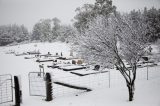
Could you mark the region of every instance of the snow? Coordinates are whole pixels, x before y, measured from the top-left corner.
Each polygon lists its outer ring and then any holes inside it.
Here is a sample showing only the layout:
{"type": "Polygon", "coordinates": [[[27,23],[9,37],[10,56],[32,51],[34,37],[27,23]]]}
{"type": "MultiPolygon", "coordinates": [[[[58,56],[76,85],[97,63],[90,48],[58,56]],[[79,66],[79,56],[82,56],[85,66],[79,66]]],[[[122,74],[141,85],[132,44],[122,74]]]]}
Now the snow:
{"type": "MultiPolygon", "coordinates": [[[[37,63],[35,58],[31,59],[23,59],[27,56],[16,56],[13,54],[5,54],[6,52],[13,51],[17,53],[21,53],[29,51],[39,50],[42,54],[46,54],[49,52],[53,55],[57,53],[59,54],[62,52],[64,56],[69,56],[70,52],[70,45],[58,42],[53,43],[37,43],[25,44],[16,46],[4,47],[0,47],[0,75],[4,74],[21,75],[22,89],[23,101],[22,106],[107,106],[105,105],[112,106],[160,106],[160,65],[152,67],[149,67],[149,78],[147,81],[147,67],[139,68],[137,71],[136,88],[135,92],[134,101],[130,102],[128,100],[128,91],[123,78],[117,70],[113,69],[108,70],[109,72],[92,75],[84,76],[86,77],[81,77],[74,75],[69,72],[66,72],[62,70],[58,69],[47,68],[48,63],[43,63],[45,72],[51,72],[54,81],[60,81],[74,84],[91,88],[93,90],[90,92],[86,92],[69,88],[63,88],[58,85],[54,85],[54,99],[50,102],[44,101],[45,97],[39,96],[29,96],[29,83],[28,76],[29,72],[39,72],[39,63],[37,63]],[[110,88],[109,85],[109,73],[110,75],[110,88]]],[[[8,104],[0,104],[0,106],[7,106],[8,104]]],[[[77,71],[82,71],[82,73],[85,73],[84,69],[77,71]]],[[[10,105],[14,103],[9,103],[10,105]]]]}
{"type": "Polygon", "coordinates": [[[84,75],[88,75],[87,74],[89,75],[90,74],[97,74],[105,72],[108,72],[110,70],[99,70],[97,71],[90,68],[87,69],[75,70],[72,72],[84,75]]]}
{"type": "Polygon", "coordinates": [[[60,68],[64,69],[62,68],[68,69],[81,68],[85,67],[84,66],[74,65],[70,66],[65,66],[60,68]]]}

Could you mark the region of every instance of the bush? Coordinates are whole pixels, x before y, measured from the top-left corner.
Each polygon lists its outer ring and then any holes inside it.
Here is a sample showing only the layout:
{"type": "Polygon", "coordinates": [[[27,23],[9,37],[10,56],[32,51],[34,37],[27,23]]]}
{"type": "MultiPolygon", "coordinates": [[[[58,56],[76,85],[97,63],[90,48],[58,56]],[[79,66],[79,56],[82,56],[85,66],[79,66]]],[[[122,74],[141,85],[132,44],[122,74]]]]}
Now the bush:
{"type": "Polygon", "coordinates": [[[79,65],[83,63],[82,60],[78,60],[77,63],[78,65],[79,63],[79,65]]]}
{"type": "Polygon", "coordinates": [[[1,36],[0,39],[0,46],[5,46],[9,44],[14,42],[12,38],[9,36],[1,36]]]}
{"type": "Polygon", "coordinates": [[[74,60],[72,60],[72,64],[76,64],[76,61],[74,60]]]}

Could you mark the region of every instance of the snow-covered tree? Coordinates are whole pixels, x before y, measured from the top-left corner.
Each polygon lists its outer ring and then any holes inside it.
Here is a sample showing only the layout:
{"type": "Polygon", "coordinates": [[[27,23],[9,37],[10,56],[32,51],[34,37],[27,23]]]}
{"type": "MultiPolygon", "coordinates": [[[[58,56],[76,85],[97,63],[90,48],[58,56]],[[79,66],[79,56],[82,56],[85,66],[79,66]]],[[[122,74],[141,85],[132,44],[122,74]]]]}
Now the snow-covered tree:
{"type": "Polygon", "coordinates": [[[41,32],[42,30],[41,34],[42,32],[41,41],[51,41],[52,40],[51,29],[51,20],[49,19],[43,19],[45,20],[41,20],[41,29],[42,27],[41,32]]]}
{"type": "Polygon", "coordinates": [[[77,14],[76,15],[74,18],[75,20],[74,25],[77,29],[79,32],[80,32],[86,29],[87,27],[87,22],[91,20],[92,20],[93,17],[91,16],[95,16],[94,15],[93,11],[94,5],[90,4],[84,4],[83,7],[78,7],[76,10],[77,14]]]}
{"type": "Polygon", "coordinates": [[[23,25],[20,26],[21,30],[22,33],[20,37],[22,40],[23,41],[29,40],[30,35],[27,28],[23,25]]]}
{"type": "Polygon", "coordinates": [[[73,42],[74,37],[76,36],[76,29],[69,25],[61,25],[61,27],[56,31],[59,33],[59,37],[58,35],[57,40],[59,40],[63,42],[66,42],[64,41],[69,42],[73,42]]]}
{"type": "Polygon", "coordinates": [[[160,40],[160,9],[157,9],[153,7],[150,9],[144,8],[143,14],[145,18],[144,20],[150,27],[147,28],[149,31],[147,35],[145,35],[150,37],[149,40],[150,42],[154,42],[158,40],[159,38],[160,40]]]}
{"type": "Polygon", "coordinates": [[[52,19],[53,24],[52,29],[52,39],[56,39],[59,35],[60,37],[59,29],[60,31],[61,24],[60,26],[61,21],[56,17],[52,19]]]}
{"type": "Polygon", "coordinates": [[[107,17],[101,15],[97,17],[92,21],[88,22],[88,29],[85,30],[85,33],[81,33],[77,38],[79,44],[78,47],[78,52],[81,56],[82,58],[88,62],[89,62],[102,65],[108,67],[115,65],[125,79],[127,87],[128,87],[129,95],[129,101],[132,101],[133,99],[135,87],[136,71],[137,67],[137,63],[141,57],[144,53],[147,45],[147,39],[148,38],[144,37],[147,32],[146,27],[147,29],[147,25],[144,23],[142,15],[139,15],[139,20],[132,20],[132,17],[129,15],[124,15],[122,16],[117,14],[116,16],[112,14],[109,18],[105,18],[107,17]],[[131,67],[132,68],[127,68],[125,64],[128,63],[131,67]]]}
{"type": "Polygon", "coordinates": [[[31,39],[33,40],[48,41],[52,40],[51,27],[51,20],[49,19],[41,19],[40,21],[35,24],[33,28],[32,35],[31,39]]]}
{"type": "Polygon", "coordinates": [[[29,33],[27,28],[23,25],[19,26],[19,25],[14,24],[12,25],[6,25],[0,26],[0,45],[6,45],[14,42],[19,43],[23,41],[29,40],[29,33]]]}
{"type": "Polygon", "coordinates": [[[79,32],[83,32],[87,27],[88,29],[88,25],[87,23],[92,20],[99,15],[104,15],[102,16],[108,17],[110,14],[115,12],[116,8],[112,3],[112,0],[95,0],[95,4],[84,4],[80,9],[80,7],[76,9],[77,15],[74,17],[75,21],[74,25],[77,29],[79,32]]]}
{"type": "Polygon", "coordinates": [[[41,25],[38,21],[38,23],[36,23],[33,27],[31,38],[31,40],[40,40],[41,34],[42,36],[41,31],[41,25]]]}
{"type": "Polygon", "coordinates": [[[49,41],[50,42],[54,40],[66,41],[68,42],[72,37],[75,33],[76,30],[71,26],[69,25],[60,25],[60,21],[59,19],[55,17],[56,18],[51,19],[53,20],[49,19],[42,19],[34,25],[32,33],[31,40],[39,40],[43,42],[45,41],[49,41]]]}

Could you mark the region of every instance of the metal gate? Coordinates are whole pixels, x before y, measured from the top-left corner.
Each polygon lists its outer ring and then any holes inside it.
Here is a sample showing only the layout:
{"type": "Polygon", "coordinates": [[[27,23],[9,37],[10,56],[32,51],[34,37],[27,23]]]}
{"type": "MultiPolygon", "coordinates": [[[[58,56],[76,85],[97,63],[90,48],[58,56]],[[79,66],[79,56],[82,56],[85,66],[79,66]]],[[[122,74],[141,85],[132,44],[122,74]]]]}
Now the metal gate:
{"type": "Polygon", "coordinates": [[[13,88],[12,79],[12,75],[8,74],[4,75],[0,75],[0,104],[9,102],[13,102],[13,88]]]}
{"type": "Polygon", "coordinates": [[[30,96],[46,96],[46,88],[44,78],[44,73],[38,72],[31,72],[28,74],[29,80],[29,88],[30,96]]]}

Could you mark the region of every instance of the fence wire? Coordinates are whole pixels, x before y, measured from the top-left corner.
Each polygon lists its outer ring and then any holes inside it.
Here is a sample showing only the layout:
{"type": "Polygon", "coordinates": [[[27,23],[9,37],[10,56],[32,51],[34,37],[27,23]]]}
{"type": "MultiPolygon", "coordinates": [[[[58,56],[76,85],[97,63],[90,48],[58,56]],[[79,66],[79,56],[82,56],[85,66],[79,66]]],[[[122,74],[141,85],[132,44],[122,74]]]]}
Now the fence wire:
{"type": "Polygon", "coordinates": [[[14,101],[13,100],[13,91],[12,86],[13,88],[12,81],[12,76],[8,74],[6,75],[0,75],[0,104],[10,102],[14,101]]]}
{"type": "Polygon", "coordinates": [[[146,79],[151,80],[156,78],[160,78],[160,65],[159,65],[152,67],[148,67],[148,70],[147,67],[139,68],[137,70],[137,76],[136,80],[141,80],[145,79],[148,80],[146,79]]]}
{"type": "MultiPolygon", "coordinates": [[[[85,76],[70,76],[60,77],[52,76],[53,84],[53,96],[56,97],[67,95],[76,95],[85,92],[85,91],[66,87],[61,85],[56,84],[53,82],[60,82],[66,84],[68,84],[81,87],[85,87],[93,90],[97,89],[108,88],[126,88],[126,84],[125,80],[119,71],[114,69],[115,70],[107,70],[109,71],[105,73],[101,73],[85,76]]],[[[148,67],[148,80],[151,80],[156,78],[160,78],[160,66],[155,66],[153,67],[148,67]]],[[[137,71],[137,76],[136,81],[141,80],[147,80],[147,67],[142,67],[144,68],[138,68],[137,71]]]]}
{"type": "MultiPolygon", "coordinates": [[[[52,79],[52,88],[53,98],[54,98],[71,95],[78,95],[83,93],[87,91],[86,89],[96,90],[98,89],[111,88],[122,88],[122,89],[126,88],[126,84],[125,80],[119,71],[114,69],[109,70],[108,68],[108,72],[102,73],[101,72],[94,74],[84,76],[80,76],[73,74],[68,74],[71,72],[62,72],[62,70],[60,70],[62,75],[58,76],[61,73],[58,73],[58,75],[55,75],[54,72],[53,70],[52,79]],[[87,88],[85,89],[76,89],[77,87],[80,88],[87,88]]],[[[35,96],[46,96],[46,87],[43,74],[41,72],[41,77],[39,72],[32,72],[30,73],[29,74],[29,81],[30,95],[35,96]]],[[[136,81],[141,80],[147,80],[147,74],[148,76],[148,80],[151,80],[155,78],[160,78],[160,66],[156,66],[152,67],[148,67],[148,71],[147,71],[147,67],[139,68],[137,70],[137,74],[136,81]],[[148,75],[147,73],[148,72],[148,75]]]]}
{"type": "Polygon", "coordinates": [[[104,73],[100,73],[91,75],[83,76],[78,76],[76,75],[72,76],[60,77],[52,76],[53,86],[53,96],[56,97],[67,95],[73,94],[76,95],[87,91],[85,90],[79,90],[61,85],[55,83],[55,82],[59,82],[67,85],[71,85],[76,87],[85,88],[93,90],[106,87],[106,88],[109,87],[109,81],[108,83],[109,79],[108,74],[109,76],[108,72],[104,73]]]}
{"type": "Polygon", "coordinates": [[[29,91],[31,96],[46,96],[46,88],[45,84],[44,77],[43,73],[37,72],[31,72],[28,74],[29,80],[29,91]]]}

